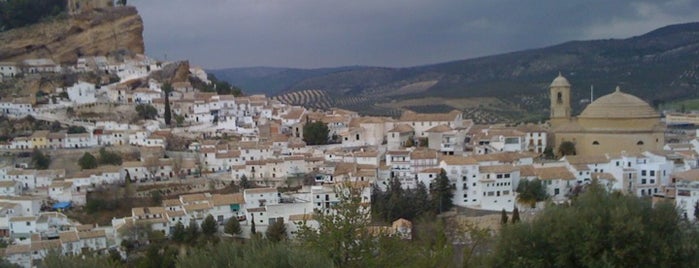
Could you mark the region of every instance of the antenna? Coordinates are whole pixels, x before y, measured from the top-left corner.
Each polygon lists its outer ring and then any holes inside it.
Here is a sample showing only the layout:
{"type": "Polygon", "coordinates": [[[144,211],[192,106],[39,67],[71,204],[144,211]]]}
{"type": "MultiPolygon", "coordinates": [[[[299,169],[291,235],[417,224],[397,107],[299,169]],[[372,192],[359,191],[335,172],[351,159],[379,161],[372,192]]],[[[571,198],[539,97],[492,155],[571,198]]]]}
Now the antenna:
{"type": "Polygon", "coordinates": [[[595,86],[591,85],[590,92],[590,102],[591,104],[594,100],[594,87],[595,86]]]}

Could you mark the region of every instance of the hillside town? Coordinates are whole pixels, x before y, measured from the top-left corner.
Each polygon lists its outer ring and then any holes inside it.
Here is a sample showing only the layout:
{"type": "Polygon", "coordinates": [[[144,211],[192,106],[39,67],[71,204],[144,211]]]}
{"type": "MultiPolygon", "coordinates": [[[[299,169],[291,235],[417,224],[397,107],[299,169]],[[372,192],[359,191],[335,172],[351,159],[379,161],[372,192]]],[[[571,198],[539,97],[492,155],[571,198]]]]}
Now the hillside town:
{"type": "MultiPolygon", "coordinates": [[[[547,203],[538,199],[533,206],[523,205],[517,195],[523,181],[543,183],[548,201],[561,205],[594,180],[609,191],[674,202],[684,217],[693,221],[699,196],[699,130],[667,127],[691,119],[696,125],[696,115],[669,115],[667,124],[648,104],[619,90],[593,101],[577,118],[570,114],[570,83],[560,75],[551,83],[551,123],[508,125],[478,125],[458,111],[430,115],[405,110],[399,118],[365,116],[343,109],[315,110],[286,104],[263,95],[223,95],[205,88],[215,85],[202,69],[186,66],[184,79],[162,76],[167,68],[181,74],[181,63],[157,61],[139,54],[125,59],[101,56],[79,58],[75,65],[60,65],[47,58],[0,63],[1,80],[72,74],[102,74],[99,84],[81,80],[67,86],[27,96],[8,96],[0,99],[0,114],[10,122],[28,121],[40,127],[5,133],[0,149],[4,155],[0,172],[0,233],[8,243],[4,258],[27,268],[55,249],[66,255],[93,252],[121,251],[122,240],[130,239],[128,229],[143,225],[168,237],[177,223],[200,225],[210,214],[221,227],[228,221],[239,221],[243,230],[239,237],[251,237],[251,228],[261,231],[278,221],[285,223],[288,237],[293,237],[301,222],[313,224],[313,212],[331,213],[342,184],[362,189],[362,203],[371,204],[372,189],[385,189],[396,179],[405,190],[423,185],[429,190],[443,171],[450,183],[455,207],[494,212],[520,210],[535,212],[547,203]],[[105,224],[77,221],[72,215],[82,213],[105,191],[123,192],[122,198],[157,199],[156,205],[131,207],[129,215],[114,217],[105,224]],[[643,117],[649,124],[636,123],[627,130],[622,120],[638,120],[632,116],[643,117]],[[49,158],[54,164],[39,164],[36,155],[49,158]],[[102,163],[110,155],[118,155],[118,162],[102,163]],[[101,164],[83,165],[96,155],[101,164]]],[[[404,222],[392,228],[409,238],[404,222]]]]}

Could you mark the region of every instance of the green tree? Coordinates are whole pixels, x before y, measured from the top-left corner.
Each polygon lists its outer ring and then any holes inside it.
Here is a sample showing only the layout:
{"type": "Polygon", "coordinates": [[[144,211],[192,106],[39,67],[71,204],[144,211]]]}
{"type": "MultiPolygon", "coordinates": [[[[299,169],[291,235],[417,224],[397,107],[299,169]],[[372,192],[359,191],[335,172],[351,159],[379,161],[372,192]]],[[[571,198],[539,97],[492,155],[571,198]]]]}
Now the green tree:
{"type": "Polygon", "coordinates": [[[51,131],[49,132],[56,132],[60,131],[62,127],[60,122],[58,121],[53,121],[50,126],[49,130],[51,131]]]}
{"type": "Polygon", "coordinates": [[[213,216],[210,214],[205,217],[205,218],[201,225],[202,233],[207,236],[211,236],[217,233],[217,223],[213,216]]]}
{"type": "Polygon", "coordinates": [[[184,225],[180,222],[178,221],[173,228],[171,232],[171,239],[176,242],[185,242],[186,233],[184,225]]]}
{"type": "Polygon", "coordinates": [[[327,144],[328,140],[329,129],[326,124],[320,121],[306,123],[303,128],[303,139],[307,144],[312,145],[318,145],[327,144]]]}
{"type": "Polygon", "coordinates": [[[242,175],[240,179],[239,185],[241,189],[247,189],[252,187],[251,183],[245,175],[242,175]]]}
{"type": "Polygon", "coordinates": [[[287,231],[285,223],[281,220],[276,220],[273,224],[269,225],[269,226],[265,234],[267,239],[274,242],[278,242],[286,239],[287,237],[287,231]]]}
{"type": "Polygon", "coordinates": [[[520,216],[519,211],[517,206],[516,205],[513,211],[512,216],[511,223],[516,223],[520,222],[520,216]]]}
{"type": "Polygon", "coordinates": [[[254,215],[251,215],[251,234],[254,235],[257,233],[256,230],[255,222],[254,217],[254,215]]]}
{"type": "Polygon", "coordinates": [[[69,134],[72,134],[87,133],[87,131],[84,127],[80,126],[69,126],[67,130],[68,135],[69,134]]]}
{"type": "Polygon", "coordinates": [[[239,235],[243,232],[242,231],[240,223],[236,217],[231,217],[226,223],[224,228],[224,232],[235,236],[235,235],[239,235]]]}
{"type": "Polygon", "coordinates": [[[48,169],[51,162],[51,158],[47,155],[46,155],[38,149],[34,149],[33,151],[32,160],[33,165],[34,164],[35,168],[39,170],[43,170],[48,169]]]}
{"type": "Polygon", "coordinates": [[[191,219],[188,225],[185,230],[185,242],[192,244],[198,239],[200,231],[199,229],[199,225],[197,223],[194,219],[191,219]]]}
{"type": "Polygon", "coordinates": [[[85,152],[82,157],[78,160],[78,165],[83,169],[93,169],[98,167],[98,162],[96,158],[91,154],[87,152],[85,152]]]}
{"type": "Polygon", "coordinates": [[[406,141],[404,145],[404,147],[413,147],[415,145],[414,138],[413,136],[410,136],[406,141]]]}
{"type": "Polygon", "coordinates": [[[240,243],[235,241],[229,242],[223,242],[216,245],[208,245],[193,249],[185,255],[179,257],[177,267],[182,268],[223,267],[326,267],[330,268],[334,266],[330,259],[315,252],[296,246],[289,242],[284,242],[274,243],[264,239],[252,239],[244,243],[240,243]]]}
{"type": "Polygon", "coordinates": [[[610,193],[597,184],[593,184],[569,205],[558,206],[552,205],[548,206],[535,218],[530,221],[505,226],[501,231],[494,248],[489,267],[699,267],[699,234],[697,229],[681,219],[673,203],[658,203],[654,205],[648,200],[616,193],[610,193]]]}
{"type": "Polygon", "coordinates": [[[111,151],[107,151],[105,147],[101,147],[99,151],[99,163],[103,165],[117,165],[117,166],[122,164],[122,156],[117,153],[111,151]]]}
{"type": "Polygon", "coordinates": [[[519,184],[517,187],[516,192],[518,193],[517,198],[517,202],[523,204],[528,205],[532,208],[535,208],[537,202],[543,201],[547,198],[547,194],[545,189],[543,183],[537,179],[530,180],[532,181],[524,180],[520,180],[519,184]]]}
{"type": "Polygon", "coordinates": [[[506,212],[505,209],[502,209],[501,214],[501,218],[500,222],[502,226],[503,225],[507,224],[508,220],[508,217],[506,212]]]}
{"type": "Polygon", "coordinates": [[[453,206],[453,202],[452,200],[453,196],[452,187],[444,169],[442,169],[439,175],[436,180],[432,185],[431,194],[433,209],[435,212],[440,213],[450,210],[453,206]]]}
{"type": "Polygon", "coordinates": [[[555,157],[555,155],[552,147],[548,146],[544,149],[543,156],[546,159],[554,159],[555,157]]]}
{"type": "Polygon", "coordinates": [[[151,105],[149,104],[140,104],[136,106],[136,111],[140,119],[148,120],[155,119],[157,115],[157,109],[151,105]]]}
{"type": "MultiPolygon", "coordinates": [[[[105,256],[91,255],[63,255],[56,251],[50,251],[41,261],[40,265],[37,267],[64,268],[87,268],[100,267],[107,268],[124,267],[121,263],[105,256]]],[[[22,267],[20,266],[6,266],[0,263],[0,267],[22,267]]]]}
{"type": "Polygon", "coordinates": [[[575,145],[573,142],[567,141],[565,141],[561,143],[559,147],[558,152],[560,156],[572,155],[576,155],[576,150],[575,145]]]}
{"type": "Polygon", "coordinates": [[[169,95],[173,90],[173,89],[170,83],[165,83],[162,88],[164,93],[164,100],[165,104],[164,109],[164,114],[163,116],[165,124],[169,126],[171,122],[172,114],[169,99],[169,95]]]}

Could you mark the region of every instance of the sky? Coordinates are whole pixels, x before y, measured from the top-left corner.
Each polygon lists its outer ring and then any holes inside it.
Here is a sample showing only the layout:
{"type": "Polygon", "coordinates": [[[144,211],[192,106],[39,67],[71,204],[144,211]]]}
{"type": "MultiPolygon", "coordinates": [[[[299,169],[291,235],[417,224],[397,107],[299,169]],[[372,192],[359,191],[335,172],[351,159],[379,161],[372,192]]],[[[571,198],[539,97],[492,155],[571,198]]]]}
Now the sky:
{"type": "Polygon", "coordinates": [[[622,0],[350,0],[129,0],[129,5],[136,6],[143,19],[146,54],[157,59],[177,60],[186,59],[191,63],[208,69],[234,67],[273,66],[278,67],[314,68],[360,65],[367,66],[406,67],[471,58],[553,45],[572,40],[582,40],[632,37],[669,24],[699,21],[699,0],[652,0],[644,1],[622,0]]]}

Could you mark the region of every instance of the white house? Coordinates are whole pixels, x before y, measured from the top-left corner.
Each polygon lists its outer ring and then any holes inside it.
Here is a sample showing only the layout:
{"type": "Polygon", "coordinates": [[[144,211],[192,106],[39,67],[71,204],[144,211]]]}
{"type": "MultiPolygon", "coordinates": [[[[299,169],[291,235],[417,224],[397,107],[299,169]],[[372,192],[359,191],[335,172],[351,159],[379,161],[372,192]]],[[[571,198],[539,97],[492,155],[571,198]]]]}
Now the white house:
{"type": "Polygon", "coordinates": [[[81,81],[65,89],[66,93],[67,93],[70,100],[75,103],[79,104],[96,103],[96,89],[94,84],[82,81],[81,81]]]}

